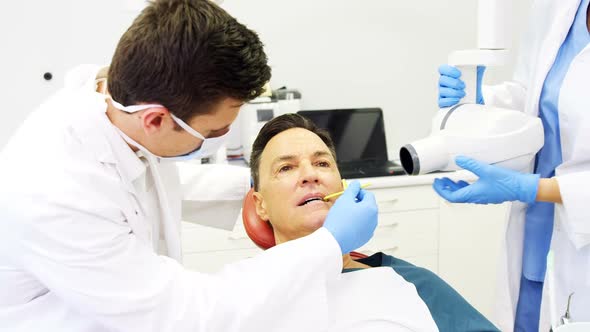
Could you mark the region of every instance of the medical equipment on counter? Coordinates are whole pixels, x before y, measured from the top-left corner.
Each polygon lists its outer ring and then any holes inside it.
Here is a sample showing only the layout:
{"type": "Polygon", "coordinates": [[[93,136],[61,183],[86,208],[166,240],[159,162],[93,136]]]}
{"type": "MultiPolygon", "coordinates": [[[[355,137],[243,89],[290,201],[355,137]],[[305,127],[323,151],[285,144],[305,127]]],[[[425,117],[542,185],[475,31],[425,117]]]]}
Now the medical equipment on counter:
{"type": "Polygon", "coordinates": [[[283,88],[270,92],[270,87],[267,85],[267,92],[261,96],[243,105],[240,111],[237,119],[232,126],[232,130],[228,139],[227,146],[227,156],[228,160],[237,159],[244,159],[249,162],[252,145],[258,134],[265,123],[280,115],[288,113],[297,113],[301,108],[301,93],[296,90],[283,88]]]}
{"type": "Polygon", "coordinates": [[[240,138],[244,159],[249,160],[253,143],[264,124],[274,118],[276,113],[278,113],[278,103],[269,97],[260,97],[248,103],[244,104],[241,109],[238,121],[240,122],[241,129],[240,138]]]}
{"type": "Polygon", "coordinates": [[[544,142],[543,126],[539,118],[511,110],[475,104],[477,96],[477,67],[482,65],[489,66],[506,64],[508,39],[507,28],[505,22],[509,4],[508,0],[478,0],[478,49],[454,51],[450,54],[448,63],[462,70],[462,79],[465,83],[465,96],[461,100],[462,104],[439,110],[432,121],[431,136],[403,146],[400,150],[400,160],[406,173],[412,175],[424,174],[435,171],[446,171],[457,170],[454,160],[457,155],[464,155],[490,164],[494,164],[516,170],[523,170],[528,167],[544,142]]]}
{"type": "Polygon", "coordinates": [[[283,87],[273,91],[273,98],[277,100],[278,106],[278,112],[275,116],[279,116],[285,114],[292,113],[296,113],[302,109],[301,97],[301,93],[297,90],[293,89],[288,89],[283,87]]]}
{"type": "Polygon", "coordinates": [[[520,112],[476,104],[460,104],[452,108],[440,110],[432,121],[432,132],[430,136],[401,147],[400,154],[401,163],[407,174],[414,175],[423,174],[435,171],[443,171],[458,170],[454,160],[457,155],[465,155],[487,163],[494,164],[516,170],[522,170],[527,167],[543,144],[544,140],[543,127],[539,118],[530,116],[520,112]]]}

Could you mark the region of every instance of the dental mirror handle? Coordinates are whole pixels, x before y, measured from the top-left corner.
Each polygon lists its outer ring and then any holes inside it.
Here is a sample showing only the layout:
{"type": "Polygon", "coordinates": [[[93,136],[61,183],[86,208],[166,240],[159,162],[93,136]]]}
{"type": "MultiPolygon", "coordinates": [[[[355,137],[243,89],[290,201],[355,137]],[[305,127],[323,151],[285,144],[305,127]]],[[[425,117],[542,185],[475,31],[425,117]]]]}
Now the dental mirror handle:
{"type": "Polygon", "coordinates": [[[570,311],[570,306],[572,297],[574,294],[575,293],[571,293],[568,298],[568,300],[565,314],[561,318],[561,324],[567,324],[569,323],[571,318],[570,311]]]}

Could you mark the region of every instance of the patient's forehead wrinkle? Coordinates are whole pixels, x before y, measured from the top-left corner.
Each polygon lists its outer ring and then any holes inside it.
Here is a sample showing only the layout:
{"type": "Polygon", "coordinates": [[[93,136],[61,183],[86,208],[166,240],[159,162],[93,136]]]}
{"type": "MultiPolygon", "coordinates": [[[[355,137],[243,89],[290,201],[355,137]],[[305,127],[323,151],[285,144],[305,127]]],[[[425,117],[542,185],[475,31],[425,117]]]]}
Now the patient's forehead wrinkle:
{"type": "Polygon", "coordinates": [[[272,166],[280,162],[287,161],[291,161],[297,159],[297,156],[293,155],[282,155],[277,157],[276,157],[271,164],[271,166],[272,166]]]}

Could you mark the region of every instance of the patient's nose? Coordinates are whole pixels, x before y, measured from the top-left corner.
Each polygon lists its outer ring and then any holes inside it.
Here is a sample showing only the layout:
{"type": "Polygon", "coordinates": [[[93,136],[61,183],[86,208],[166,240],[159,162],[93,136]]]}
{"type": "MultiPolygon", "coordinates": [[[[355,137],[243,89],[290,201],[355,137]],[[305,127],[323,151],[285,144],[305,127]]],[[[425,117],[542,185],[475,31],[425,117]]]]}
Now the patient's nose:
{"type": "Polygon", "coordinates": [[[317,170],[309,163],[303,163],[300,167],[300,184],[303,185],[311,183],[319,183],[319,178],[317,170]]]}

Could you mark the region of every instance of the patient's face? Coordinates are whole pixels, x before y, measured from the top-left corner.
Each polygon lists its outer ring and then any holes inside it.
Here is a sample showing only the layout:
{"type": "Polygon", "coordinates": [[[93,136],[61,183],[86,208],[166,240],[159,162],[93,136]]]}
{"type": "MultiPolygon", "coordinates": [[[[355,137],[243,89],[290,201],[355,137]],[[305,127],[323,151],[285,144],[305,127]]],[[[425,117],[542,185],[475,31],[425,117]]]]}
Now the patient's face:
{"type": "Polygon", "coordinates": [[[342,190],[341,178],[334,158],[325,144],[317,135],[303,128],[292,128],[277,135],[270,140],[262,153],[259,168],[259,191],[254,194],[258,215],[264,220],[270,221],[273,226],[277,243],[283,242],[308,235],[322,226],[329,209],[335,200],[325,202],[321,199],[328,194],[342,190]]]}

